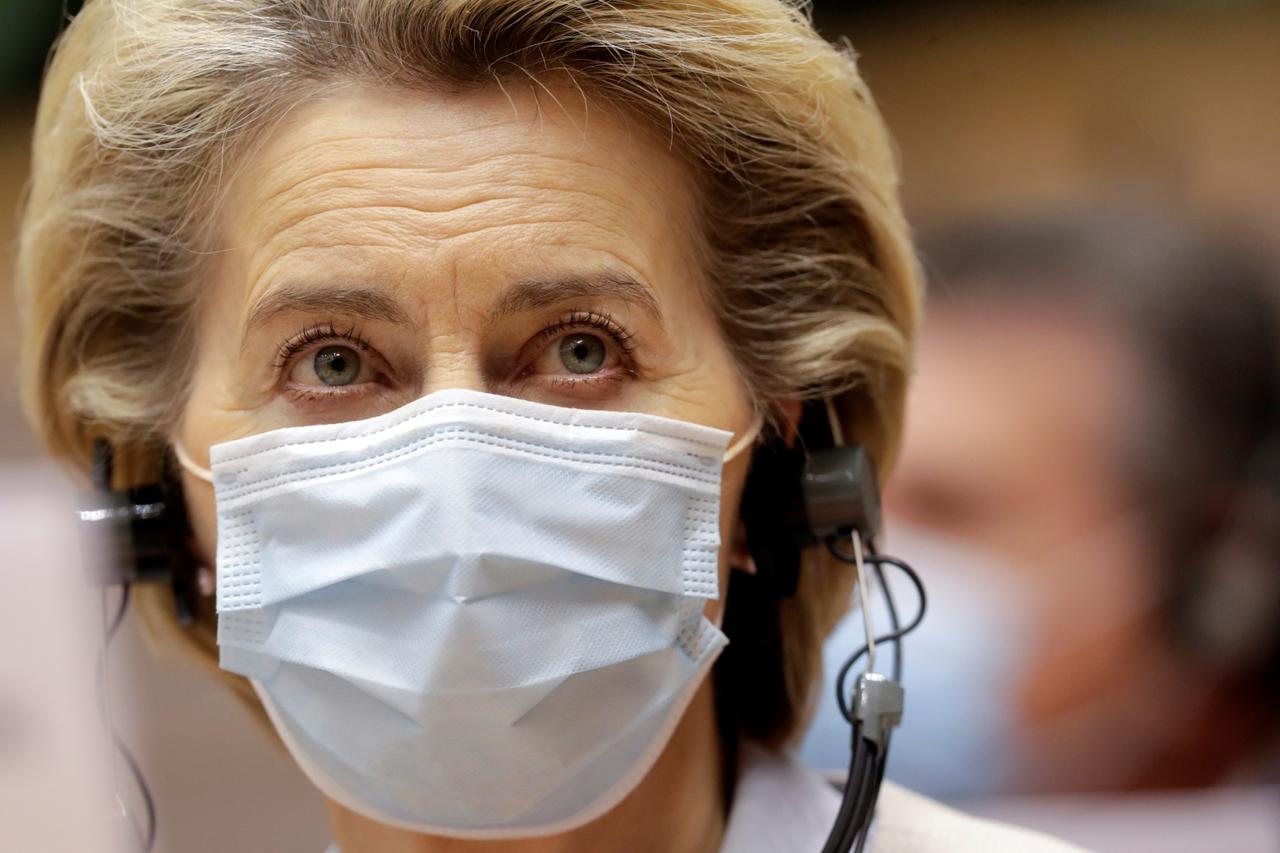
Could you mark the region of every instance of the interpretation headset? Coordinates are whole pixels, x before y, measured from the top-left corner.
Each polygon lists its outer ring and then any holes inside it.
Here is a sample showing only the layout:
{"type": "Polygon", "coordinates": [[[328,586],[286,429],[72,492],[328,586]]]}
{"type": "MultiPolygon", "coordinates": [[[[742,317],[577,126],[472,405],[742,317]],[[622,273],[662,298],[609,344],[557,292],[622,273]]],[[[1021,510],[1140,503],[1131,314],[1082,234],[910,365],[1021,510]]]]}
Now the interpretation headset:
{"type": "MultiPolygon", "coordinates": [[[[189,545],[190,529],[182,489],[171,462],[167,459],[159,482],[129,489],[114,488],[114,456],[110,443],[100,438],[93,442],[90,473],[93,491],[82,498],[78,519],[92,525],[104,544],[108,556],[101,566],[100,582],[105,586],[119,586],[121,590],[118,608],[106,627],[99,671],[102,684],[100,699],[110,727],[105,690],[106,661],[109,647],[123,621],[130,599],[130,590],[135,583],[168,583],[172,590],[177,619],[182,626],[191,625],[195,612],[197,567],[189,545]]],[[[157,822],[155,805],[138,763],[114,730],[109,733],[119,754],[130,771],[145,807],[141,827],[135,826],[142,851],[152,851],[156,838],[157,822]]],[[[121,817],[132,824],[133,814],[121,802],[121,817]]]]}
{"type": "Polygon", "coordinates": [[[82,499],[79,519],[94,524],[105,539],[109,556],[104,564],[105,584],[127,586],[141,582],[161,582],[170,584],[174,598],[177,620],[185,627],[192,623],[195,614],[197,568],[189,544],[190,530],[183,492],[172,463],[166,458],[161,478],[156,483],[120,490],[114,488],[114,455],[110,444],[104,439],[96,439],[92,447],[91,478],[94,491],[82,499]]]}
{"type": "MultiPolygon", "coordinates": [[[[914,571],[903,562],[877,553],[874,546],[880,523],[880,501],[873,460],[862,446],[845,446],[832,402],[828,400],[807,403],[794,442],[789,446],[776,436],[758,445],[743,493],[741,514],[747,528],[748,548],[759,572],[755,581],[777,600],[793,595],[798,583],[802,550],[821,545],[838,560],[856,568],[858,601],[867,631],[867,643],[844,663],[837,685],[837,702],[852,728],[851,758],[840,810],[822,853],[842,853],[863,848],[886,765],[891,729],[900,722],[903,702],[900,639],[922,621],[926,603],[923,585],[914,571]],[[900,569],[916,587],[920,608],[911,623],[901,628],[894,602],[881,571],[884,564],[900,569]],[[892,631],[881,636],[872,636],[867,569],[871,567],[884,594],[892,631]],[[876,643],[894,643],[894,673],[891,679],[874,671],[876,643]],[[845,689],[846,675],[865,654],[869,662],[850,692],[845,689]]],[[[180,624],[189,625],[195,612],[197,567],[190,545],[190,529],[182,490],[172,460],[166,459],[160,482],[124,490],[114,489],[112,448],[101,438],[93,445],[92,478],[95,491],[83,502],[79,518],[99,528],[107,539],[110,558],[104,584],[122,586],[120,607],[107,632],[108,644],[123,618],[132,583],[169,583],[180,624]]],[[[136,779],[146,807],[143,849],[150,852],[156,836],[155,810],[148,789],[131,755],[117,739],[117,745],[136,779]]]]}
{"type": "Polygon", "coordinates": [[[837,679],[836,698],[842,715],[851,725],[851,758],[837,818],[822,853],[844,853],[864,847],[887,762],[891,730],[900,723],[903,707],[901,638],[921,624],[926,606],[925,588],[914,570],[904,562],[877,553],[874,544],[880,528],[880,499],[873,460],[865,447],[845,445],[834,403],[829,398],[805,403],[794,440],[788,444],[776,435],[762,443],[755,452],[743,493],[741,513],[746,528],[747,546],[757,570],[758,582],[779,599],[793,595],[798,585],[802,551],[820,545],[839,561],[854,566],[858,602],[868,642],[844,662],[837,679]],[[907,626],[900,626],[895,603],[881,570],[886,564],[901,570],[916,588],[919,603],[916,615],[907,626]],[[872,629],[867,571],[870,566],[884,595],[891,631],[877,638],[872,629]],[[876,643],[893,643],[895,652],[892,679],[874,671],[876,643]],[[847,675],[865,654],[869,661],[851,691],[846,689],[847,675]]]}

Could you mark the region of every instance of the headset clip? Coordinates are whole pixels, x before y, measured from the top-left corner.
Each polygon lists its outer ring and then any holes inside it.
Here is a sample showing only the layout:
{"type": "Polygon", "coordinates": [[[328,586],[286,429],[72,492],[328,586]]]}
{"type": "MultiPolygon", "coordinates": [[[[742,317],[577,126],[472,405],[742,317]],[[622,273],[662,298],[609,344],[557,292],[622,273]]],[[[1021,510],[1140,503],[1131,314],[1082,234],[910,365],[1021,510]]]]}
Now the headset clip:
{"type": "Polygon", "coordinates": [[[904,690],[900,684],[879,673],[865,672],[858,677],[853,694],[852,710],[854,717],[860,725],[860,736],[875,743],[880,754],[884,753],[889,731],[901,723],[904,700],[904,690]]]}

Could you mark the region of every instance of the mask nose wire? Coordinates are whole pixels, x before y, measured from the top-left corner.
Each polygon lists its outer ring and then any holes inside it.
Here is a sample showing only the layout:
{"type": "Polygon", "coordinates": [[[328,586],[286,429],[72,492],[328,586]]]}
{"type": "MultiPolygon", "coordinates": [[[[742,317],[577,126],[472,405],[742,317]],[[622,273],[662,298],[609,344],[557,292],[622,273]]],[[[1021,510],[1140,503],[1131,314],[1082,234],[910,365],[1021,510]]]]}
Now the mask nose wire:
{"type": "Polygon", "coordinates": [[[212,473],[209,469],[199,465],[188,454],[180,440],[175,440],[172,445],[175,456],[180,466],[193,476],[211,484],[213,483],[212,473]]]}
{"type": "MultiPolygon", "coordinates": [[[[738,456],[756,439],[763,425],[763,414],[756,412],[746,431],[733,442],[726,451],[723,458],[723,463],[728,463],[738,456]]],[[[181,467],[193,476],[212,485],[213,479],[211,470],[200,465],[192,459],[180,440],[175,440],[172,446],[176,458],[181,467]]]]}
{"type": "Polygon", "coordinates": [[[763,414],[757,411],[747,428],[726,450],[722,460],[725,465],[738,456],[752,444],[759,434],[763,425],[763,414]]]}

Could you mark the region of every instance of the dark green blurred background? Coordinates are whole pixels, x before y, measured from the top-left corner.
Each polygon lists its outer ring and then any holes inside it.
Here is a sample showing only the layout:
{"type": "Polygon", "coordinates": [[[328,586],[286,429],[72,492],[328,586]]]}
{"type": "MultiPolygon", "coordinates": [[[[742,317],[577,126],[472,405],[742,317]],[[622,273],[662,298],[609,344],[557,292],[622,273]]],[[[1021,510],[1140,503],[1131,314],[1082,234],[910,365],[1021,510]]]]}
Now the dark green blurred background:
{"type": "MultiPolygon", "coordinates": [[[[83,0],[0,0],[0,93],[11,95],[33,91],[38,84],[48,46],[56,35],[63,20],[81,7],[83,0]]],[[[957,3],[898,0],[818,0],[814,4],[816,17],[821,28],[828,33],[837,33],[862,25],[876,25],[895,18],[926,13],[946,16],[948,8],[954,12],[957,3]]],[[[1095,6],[1115,10],[1120,6],[1156,14],[1163,10],[1176,7],[1236,8],[1249,6],[1262,7],[1274,5],[1263,0],[1124,0],[1120,2],[1042,2],[968,3],[965,8],[1028,10],[1033,7],[1042,12],[1049,6],[1074,7],[1095,6]]]]}
{"type": "Polygon", "coordinates": [[[66,14],[74,13],[81,6],[81,0],[55,0],[0,0],[0,92],[12,96],[34,91],[38,85],[48,47],[58,32],[66,14]]]}

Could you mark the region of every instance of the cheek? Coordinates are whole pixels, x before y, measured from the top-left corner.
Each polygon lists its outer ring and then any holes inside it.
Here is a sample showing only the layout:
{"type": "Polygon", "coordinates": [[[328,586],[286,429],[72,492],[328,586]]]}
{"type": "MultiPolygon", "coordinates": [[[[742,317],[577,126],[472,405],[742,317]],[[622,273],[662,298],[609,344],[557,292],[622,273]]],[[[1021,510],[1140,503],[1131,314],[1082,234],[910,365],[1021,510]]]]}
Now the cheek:
{"type": "Polygon", "coordinates": [[[214,495],[211,485],[184,472],[181,483],[193,536],[195,553],[198,559],[207,567],[213,568],[216,548],[216,513],[214,495]]]}
{"type": "MultiPolygon", "coordinates": [[[[209,448],[214,444],[262,430],[255,429],[253,420],[237,413],[224,413],[203,402],[199,395],[193,395],[184,417],[184,425],[175,438],[198,465],[209,467],[209,448]]],[[[216,549],[216,505],[212,485],[183,470],[181,480],[196,556],[206,567],[213,568],[216,549]]]]}

